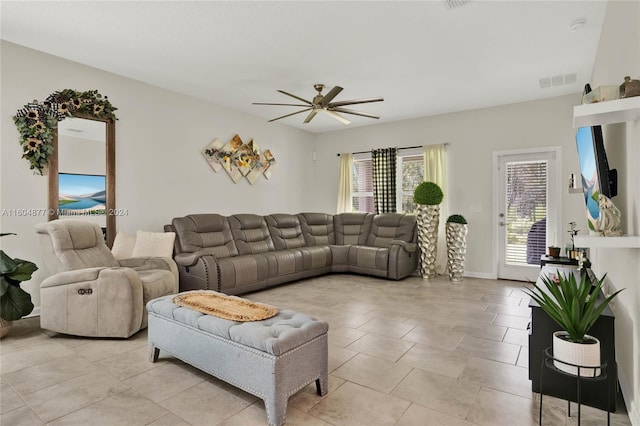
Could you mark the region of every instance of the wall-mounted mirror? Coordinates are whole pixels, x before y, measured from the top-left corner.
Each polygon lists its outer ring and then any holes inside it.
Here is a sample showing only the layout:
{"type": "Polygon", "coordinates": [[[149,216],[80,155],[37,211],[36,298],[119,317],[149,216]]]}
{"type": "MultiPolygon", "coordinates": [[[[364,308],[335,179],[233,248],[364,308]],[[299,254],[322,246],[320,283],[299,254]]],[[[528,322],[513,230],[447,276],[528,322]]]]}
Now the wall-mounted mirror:
{"type": "Polygon", "coordinates": [[[115,204],[115,123],[111,120],[103,120],[85,114],[66,118],[58,123],[58,128],[53,139],[54,152],[49,163],[48,172],[49,198],[48,202],[49,212],[49,221],[59,218],[70,219],[79,219],[98,223],[104,231],[107,244],[110,248],[115,238],[116,227],[115,204]]]}

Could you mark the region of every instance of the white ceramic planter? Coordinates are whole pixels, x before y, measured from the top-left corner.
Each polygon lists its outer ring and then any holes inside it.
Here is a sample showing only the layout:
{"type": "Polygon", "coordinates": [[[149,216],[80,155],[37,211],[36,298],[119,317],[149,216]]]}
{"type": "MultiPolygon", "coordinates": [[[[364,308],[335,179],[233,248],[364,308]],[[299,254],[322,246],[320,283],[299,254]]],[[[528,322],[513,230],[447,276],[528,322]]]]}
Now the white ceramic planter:
{"type": "MultiPolygon", "coordinates": [[[[557,331],[553,333],[553,356],[558,360],[577,365],[588,367],[596,367],[601,365],[600,356],[600,341],[592,336],[588,335],[584,336],[589,339],[591,343],[577,343],[571,342],[560,337],[562,335],[568,336],[567,331],[557,331]]],[[[580,368],[580,377],[598,377],[601,373],[600,368],[580,368]]],[[[555,367],[569,374],[578,375],[578,368],[554,361],[555,367]]]]}

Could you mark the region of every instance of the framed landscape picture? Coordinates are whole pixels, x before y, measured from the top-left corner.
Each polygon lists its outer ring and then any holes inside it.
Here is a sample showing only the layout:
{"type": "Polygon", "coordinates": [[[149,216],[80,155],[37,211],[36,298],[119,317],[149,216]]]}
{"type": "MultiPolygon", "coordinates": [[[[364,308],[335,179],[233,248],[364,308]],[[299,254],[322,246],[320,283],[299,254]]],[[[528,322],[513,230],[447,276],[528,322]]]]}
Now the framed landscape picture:
{"type": "Polygon", "coordinates": [[[69,173],[59,173],[59,215],[95,215],[105,214],[106,204],[106,177],[102,175],[76,174],[69,173]]]}

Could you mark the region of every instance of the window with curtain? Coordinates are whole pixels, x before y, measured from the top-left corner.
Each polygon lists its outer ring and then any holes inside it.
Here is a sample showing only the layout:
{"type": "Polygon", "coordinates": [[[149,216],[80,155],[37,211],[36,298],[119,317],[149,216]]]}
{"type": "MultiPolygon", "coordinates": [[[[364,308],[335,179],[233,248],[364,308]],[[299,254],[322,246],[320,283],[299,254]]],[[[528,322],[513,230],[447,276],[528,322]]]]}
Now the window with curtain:
{"type": "Polygon", "coordinates": [[[353,159],[352,193],[352,203],[354,212],[366,212],[375,213],[375,209],[373,191],[373,176],[372,161],[370,157],[366,158],[353,159]]]}
{"type": "MultiPolygon", "coordinates": [[[[411,214],[415,213],[415,206],[413,202],[413,193],[416,186],[424,180],[424,163],[423,156],[420,149],[408,150],[398,152],[396,168],[396,185],[398,189],[396,196],[396,211],[411,214]]],[[[370,154],[364,154],[353,160],[352,191],[352,203],[354,212],[368,212],[375,213],[375,206],[374,202],[372,160],[370,154]]]]}
{"type": "Polygon", "coordinates": [[[414,213],[415,209],[415,204],[413,200],[414,189],[424,180],[424,160],[422,154],[410,154],[408,155],[398,156],[398,161],[397,176],[398,182],[397,186],[402,189],[397,193],[397,203],[399,212],[408,213],[414,213]]]}
{"type": "Polygon", "coordinates": [[[384,148],[372,150],[371,157],[372,164],[373,190],[375,210],[376,213],[383,213],[396,212],[396,183],[397,161],[397,148],[384,148]]]}

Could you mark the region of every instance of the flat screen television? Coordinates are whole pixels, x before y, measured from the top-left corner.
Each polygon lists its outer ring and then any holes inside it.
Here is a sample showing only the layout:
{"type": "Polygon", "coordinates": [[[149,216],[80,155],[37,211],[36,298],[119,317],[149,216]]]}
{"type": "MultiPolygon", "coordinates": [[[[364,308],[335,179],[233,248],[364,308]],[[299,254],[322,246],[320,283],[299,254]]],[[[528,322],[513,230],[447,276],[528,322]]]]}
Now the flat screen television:
{"type": "Polygon", "coordinates": [[[576,140],[581,174],[581,178],[585,201],[586,206],[586,210],[589,227],[594,230],[593,225],[599,216],[599,208],[598,199],[599,193],[611,198],[617,195],[617,170],[609,168],[605,150],[601,126],[580,127],[576,134],[576,140]]]}
{"type": "Polygon", "coordinates": [[[66,173],[59,173],[59,214],[64,215],[97,215],[104,214],[106,209],[106,177],[103,175],[97,175],[66,173]]]}

